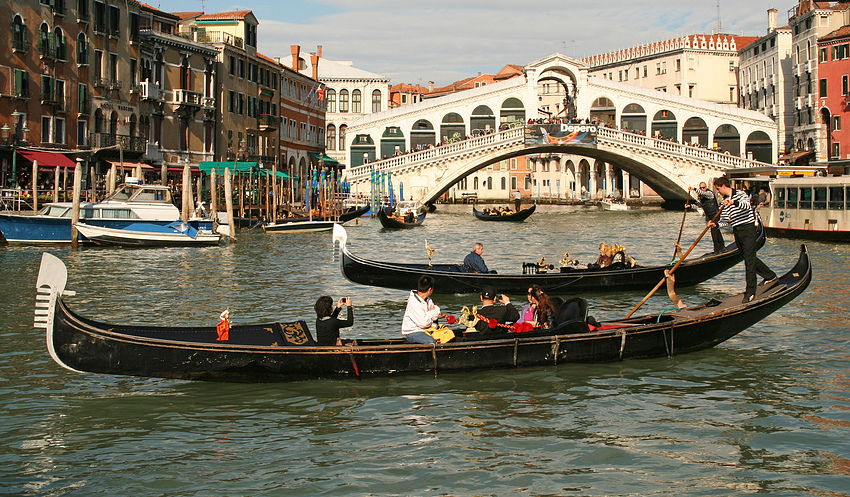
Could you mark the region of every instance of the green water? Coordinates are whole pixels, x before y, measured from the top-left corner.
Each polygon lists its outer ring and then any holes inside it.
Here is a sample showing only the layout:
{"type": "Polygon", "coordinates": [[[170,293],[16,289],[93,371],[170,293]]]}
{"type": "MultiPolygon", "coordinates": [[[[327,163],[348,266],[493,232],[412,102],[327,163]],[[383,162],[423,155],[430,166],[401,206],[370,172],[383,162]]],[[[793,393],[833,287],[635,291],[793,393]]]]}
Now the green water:
{"type": "MultiPolygon", "coordinates": [[[[800,298],[737,337],[711,350],[666,359],[458,374],[251,385],[200,383],[71,373],[57,366],[47,354],[42,331],[32,328],[35,279],[41,252],[40,248],[0,246],[0,495],[50,496],[135,495],[203,496],[344,495],[747,495],[850,495],[850,336],[848,286],[850,245],[811,244],[815,281],[800,298]]],[[[358,286],[345,281],[333,260],[330,233],[269,235],[248,233],[234,246],[148,250],[48,248],[68,265],[71,307],[85,316],[112,322],[187,325],[216,323],[225,306],[236,323],[315,318],[311,307],[318,295],[352,296],[356,325],[345,337],[398,336],[406,292],[358,286]]],[[[545,259],[555,264],[567,250],[574,260],[593,261],[600,241],[623,243],[642,264],[668,262],[682,217],[678,212],[543,211],[519,226],[476,222],[467,208],[430,214],[421,228],[396,232],[382,231],[375,219],[348,228],[352,252],[375,260],[426,261],[425,240],[436,250],[434,261],[459,262],[477,240],[484,244],[487,264],[501,272],[520,271],[521,263],[545,259]]],[[[743,290],[741,266],[679,294],[690,304],[743,290]]],[[[590,295],[591,313],[599,319],[624,315],[644,296],[641,291],[590,295]]],[[[770,239],[759,254],[776,272],[785,272],[796,259],[800,242],[770,239]]],[[[449,313],[476,302],[475,295],[439,295],[434,299],[449,313]]],[[[687,221],[683,240],[687,247],[703,228],[696,215],[687,221]]],[[[671,305],[663,294],[645,304],[645,312],[659,311],[671,305]]],[[[710,251],[709,239],[697,251],[710,251]]]]}

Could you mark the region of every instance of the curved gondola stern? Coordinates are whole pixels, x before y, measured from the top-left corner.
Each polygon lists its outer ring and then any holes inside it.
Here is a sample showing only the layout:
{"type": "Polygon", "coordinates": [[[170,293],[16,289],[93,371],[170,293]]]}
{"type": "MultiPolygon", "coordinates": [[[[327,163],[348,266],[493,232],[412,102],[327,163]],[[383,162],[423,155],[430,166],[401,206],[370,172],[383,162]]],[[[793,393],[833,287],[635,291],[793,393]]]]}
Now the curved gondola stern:
{"type": "Polygon", "coordinates": [[[340,270],[344,277],[350,281],[352,281],[345,272],[345,257],[347,250],[347,233],[344,227],[340,224],[334,224],[332,237],[333,255],[334,261],[338,261],[340,270]]]}
{"type": "Polygon", "coordinates": [[[36,288],[37,292],[36,297],[34,321],[34,327],[46,329],[46,342],[49,354],[54,361],[61,366],[71,371],[83,373],[71,367],[62,361],[56,352],[53,338],[56,307],[60,296],[74,296],[75,292],[65,290],[67,279],[67,269],[63,262],[57,257],[45,252],[42,257],[37,280],[36,288]]]}

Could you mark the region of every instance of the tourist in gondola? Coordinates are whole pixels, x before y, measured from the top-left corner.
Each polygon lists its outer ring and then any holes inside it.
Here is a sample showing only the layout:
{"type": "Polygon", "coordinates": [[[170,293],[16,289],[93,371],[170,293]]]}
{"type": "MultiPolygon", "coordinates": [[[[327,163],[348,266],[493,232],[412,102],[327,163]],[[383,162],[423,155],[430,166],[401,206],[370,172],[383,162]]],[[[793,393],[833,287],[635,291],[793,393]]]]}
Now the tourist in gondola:
{"type": "Polygon", "coordinates": [[[532,288],[529,297],[530,302],[536,307],[534,318],[534,322],[536,326],[548,328],[554,324],[555,318],[553,305],[549,297],[539,286],[535,288],[532,288]]]}
{"type": "Polygon", "coordinates": [[[481,243],[476,242],[473,246],[473,250],[464,259],[463,264],[464,268],[467,272],[478,273],[489,273],[489,270],[483,259],[482,254],[484,249],[481,243]]]}
{"type": "MultiPolygon", "coordinates": [[[[757,287],[757,274],[765,279],[763,285],[773,285],[778,281],[776,273],[757,257],[756,218],[746,191],[732,189],[729,179],[725,177],[720,177],[715,180],[714,184],[718,191],[724,198],[722,203],[724,207],[720,220],[720,225],[732,225],[736,244],[741,250],[745,265],[746,287],[743,303],[749,302],[754,299],[757,287]]],[[[708,222],[711,227],[718,226],[713,221],[708,222]]]]}
{"type": "Polygon", "coordinates": [[[602,242],[599,246],[599,252],[600,254],[597,260],[594,264],[595,267],[600,268],[604,268],[610,266],[612,262],[612,255],[610,246],[606,243],[602,242]]]}
{"type": "Polygon", "coordinates": [[[317,315],[316,326],[317,343],[320,345],[328,346],[339,345],[340,329],[349,327],[353,325],[353,308],[350,297],[340,298],[335,307],[333,300],[330,296],[322,296],[316,302],[314,306],[317,315]],[[347,315],[346,319],[339,319],[339,315],[343,306],[347,306],[347,315]]]}
{"type": "Polygon", "coordinates": [[[520,312],[520,316],[516,322],[533,322],[536,309],[536,305],[531,302],[532,298],[532,294],[535,289],[540,289],[539,285],[535,284],[528,288],[527,294],[527,298],[529,303],[523,306],[520,312]]]}
{"type": "MultiPolygon", "coordinates": [[[[477,313],[491,320],[495,320],[497,324],[502,324],[519,320],[519,313],[514,305],[510,303],[510,298],[505,295],[497,295],[493,288],[488,287],[483,289],[480,295],[481,305],[477,313]],[[501,303],[505,305],[495,305],[501,303]]],[[[476,325],[476,329],[483,334],[501,332],[505,331],[504,328],[495,327],[491,328],[488,322],[481,320],[476,325]]]]}
{"type": "MultiPolygon", "coordinates": [[[[685,206],[686,210],[692,204],[702,207],[706,221],[711,221],[715,216],[719,209],[715,193],[707,188],[706,182],[701,182],[697,191],[697,200],[689,202],[685,206]]],[[[710,229],[715,254],[719,254],[725,252],[725,243],[721,232],[719,228],[715,226],[710,229]]],[[[695,190],[691,187],[689,187],[689,192],[695,190]]]]}
{"type": "Polygon", "coordinates": [[[418,279],[417,289],[411,290],[403,318],[401,330],[404,337],[409,343],[433,344],[437,341],[424,330],[434,325],[441,314],[440,308],[433,303],[431,296],[434,291],[434,278],[424,275],[418,279]]]}

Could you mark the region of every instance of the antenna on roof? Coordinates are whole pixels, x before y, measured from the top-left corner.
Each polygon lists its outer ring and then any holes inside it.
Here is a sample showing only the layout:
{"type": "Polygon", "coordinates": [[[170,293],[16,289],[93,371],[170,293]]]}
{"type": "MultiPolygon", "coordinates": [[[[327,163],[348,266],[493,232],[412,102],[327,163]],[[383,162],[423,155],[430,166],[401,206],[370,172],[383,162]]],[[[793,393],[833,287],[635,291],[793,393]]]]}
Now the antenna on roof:
{"type": "Polygon", "coordinates": [[[202,12],[205,13],[205,0],[200,0],[202,4],[202,12]]]}
{"type": "Polygon", "coordinates": [[[716,30],[716,34],[720,35],[721,31],[721,27],[720,8],[720,0],[718,0],[717,3],[717,11],[716,30]]]}

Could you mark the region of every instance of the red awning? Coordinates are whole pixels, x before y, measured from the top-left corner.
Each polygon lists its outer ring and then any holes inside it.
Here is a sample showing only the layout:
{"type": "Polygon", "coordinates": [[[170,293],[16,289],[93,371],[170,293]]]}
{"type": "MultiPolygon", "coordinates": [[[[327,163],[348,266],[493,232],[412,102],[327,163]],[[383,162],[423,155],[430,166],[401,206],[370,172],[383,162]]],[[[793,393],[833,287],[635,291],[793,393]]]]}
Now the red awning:
{"type": "Polygon", "coordinates": [[[49,152],[25,150],[18,150],[17,153],[31,162],[37,161],[40,169],[42,166],[51,168],[60,167],[64,167],[75,168],[76,162],[61,153],[55,152],[49,152]]]}

